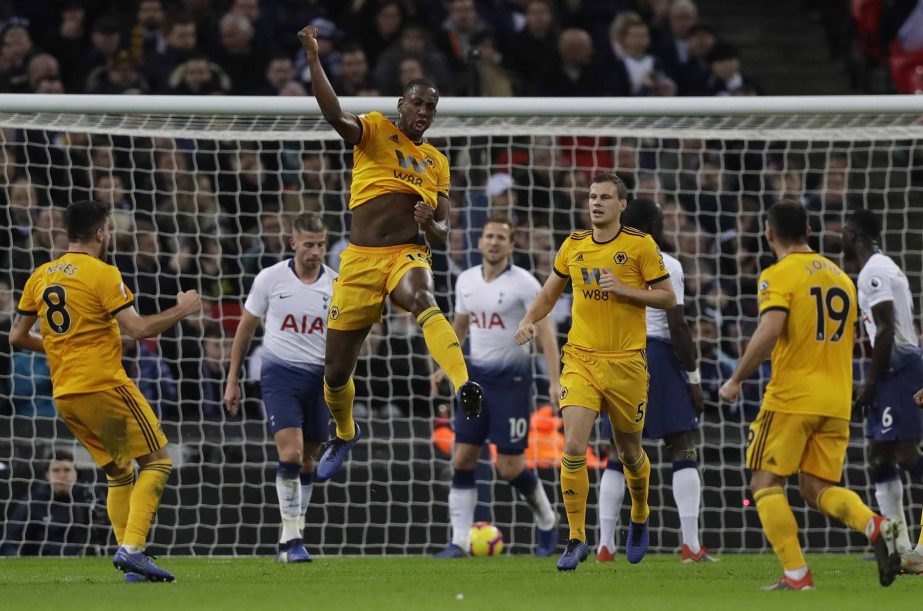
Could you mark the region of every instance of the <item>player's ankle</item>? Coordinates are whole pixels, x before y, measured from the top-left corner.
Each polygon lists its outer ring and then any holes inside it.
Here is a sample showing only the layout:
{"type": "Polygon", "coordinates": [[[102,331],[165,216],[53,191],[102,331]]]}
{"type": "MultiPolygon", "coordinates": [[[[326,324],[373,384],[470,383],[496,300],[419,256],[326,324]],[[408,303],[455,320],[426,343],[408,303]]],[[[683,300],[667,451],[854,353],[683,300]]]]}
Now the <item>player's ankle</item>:
{"type": "Polygon", "coordinates": [[[784,570],[784,573],[787,578],[797,581],[803,579],[808,573],[808,568],[804,566],[796,569],[788,569],[784,570]]]}

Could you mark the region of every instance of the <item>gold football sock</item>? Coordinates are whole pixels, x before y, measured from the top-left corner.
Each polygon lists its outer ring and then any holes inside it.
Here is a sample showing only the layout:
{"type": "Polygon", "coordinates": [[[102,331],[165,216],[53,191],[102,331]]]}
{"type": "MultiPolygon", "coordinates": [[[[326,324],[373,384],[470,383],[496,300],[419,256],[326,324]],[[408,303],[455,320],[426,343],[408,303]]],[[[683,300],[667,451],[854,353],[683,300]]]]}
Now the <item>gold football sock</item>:
{"type": "Polygon", "coordinates": [[[118,545],[122,545],[129,514],[130,503],[135,476],[133,467],[128,473],[114,478],[107,475],[107,483],[108,481],[106,508],[114,533],[118,545]]]}
{"type": "Polygon", "coordinates": [[[439,308],[434,306],[421,313],[417,318],[417,322],[422,327],[425,342],[432,356],[440,367],[445,371],[453,386],[455,393],[469,379],[468,372],[459,340],[453,328],[439,308]]]}
{"type": "Polygon", "coordinates": [[[826,488],[818,495],[817,502],[818,509],[823,513],[844,523],[858,532],[865,534],[867,525],[875,514],[861,499],[855,492],[842,487],[831,486],[826,488]]]}
{"type": "Polygon", "coordinates": [[[646,454],[642,449],[641,455],[634,464],[624,464],[624,474],[632,501],[631,512],[631,521],[643,525],[648,519],[650,512],[648,501],[650,474],[651,470],[649,460],[646,454]]]}
{"type": "Polygon", "coordinates": [[[132,491],[125,535],[124,545],[137,547],[141,549],[145,547],[147,536],[160,502],[161,495],[172,470],[172,461],[168,458],[149,462],[140,469],[137,480],[132,491]]]}
{"type": "Polygon", "coordinates": [[[585,542],[586,538],[585,527],[587,499],[589,487],[589,479],[586,464],[586,456],[581,456],[564,454],[562,458],[561,477],[561,485],[564,503],[567,513],[567,517],[570,529],[569,539],[576,539],[585,542]]]}
{"type": "Polygon", "coordinates": [[[324,397],[330,413],[336,424],[336,436],[345,441],[351,440],[355,435],[355,423],[353,419],[353,406],[355,395],[355,388],[354,381],[351,376],[346,384],[338,388],[331,388],[324,378],[324,397]]]}
{"type": "Polygon", "coordinates": [[[770,487],[757,491],[754,495],[757,508],[764,532],[785,570],[795,570],[806,567],[806,563],[798,537],[798,526],[782,487],[770,487]]]}

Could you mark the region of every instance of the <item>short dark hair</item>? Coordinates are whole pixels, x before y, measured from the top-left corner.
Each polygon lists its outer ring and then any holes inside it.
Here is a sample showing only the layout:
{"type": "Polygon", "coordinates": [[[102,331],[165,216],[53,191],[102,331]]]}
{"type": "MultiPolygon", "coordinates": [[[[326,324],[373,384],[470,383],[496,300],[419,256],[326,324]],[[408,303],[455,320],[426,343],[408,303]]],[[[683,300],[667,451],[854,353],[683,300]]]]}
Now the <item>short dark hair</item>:
{"type": "Polygon", "coordinates": [[[616,186],[618,198],[620,200],[627,200],[628,194],[628,189],[623,179],[618,176],[615,172],[606,172],[604,173],[598,174],[591,179],[590,185],[606,182],[610,182],[616,186]]]}
{"type": "Polygon", "coordinates": [[[807,242],[809,227],[809,217],[806,209],[801,203],[790,200],[783,200],[772,205],[769,209],[767,216],[767,220],[779,241],[790,244],[807,242]]]}
{"type": "Polygon", "coordinates": [[[312,212],[306,212],[298,215],[294,220],[292,226],[293,233],[297,231],[303,231],[307,232],[318,233],[326,231],[326,227],[323,222],[319,214],[312,212]]]}
{"type": "Polygon", "coordinates": [[[418,79],[413,79],[406,84],[403,91],[403,96],[407,96],[415,86],[420,86],[432,89],[436,92],[437,96],[439,96],[439,90],[435,82],[427,78],[416,78],[418,79]]]}
{"type": "Polygon", "coordinates": [[[882,230],[882,226],[881,221],[875,213],[867,209],[859,209],[852,213],[847,221],[851,228],[855,230],[858,235],[865,238],[875,240],[880,237],[882,230]]]}
{"type": "Polygon", "coordinates": [[[72,202],[66,208],[64,214],[64,221],[69,241],[76,242],[87,242],[91,241],[96,231],[108,222],[112,207],[106,204],[91,200],[72,202]]]}
{"type": "Polygon", "coordinates": [[[656,221],[658,213],[658,206],[656,202],[648,198],[639,198],[631,201],[627,207],[622,213],[620,219],[621,223],[639,230],[646,233],[651,233],[652,224],[656,221]]]}
{"type": "Polygon", "coordinates": [[[48,459],[49,467],[52,462],[60,461],[75,462],[74,456],[71,452],[64,450],[56,450],[51,453],[48,459]]]}

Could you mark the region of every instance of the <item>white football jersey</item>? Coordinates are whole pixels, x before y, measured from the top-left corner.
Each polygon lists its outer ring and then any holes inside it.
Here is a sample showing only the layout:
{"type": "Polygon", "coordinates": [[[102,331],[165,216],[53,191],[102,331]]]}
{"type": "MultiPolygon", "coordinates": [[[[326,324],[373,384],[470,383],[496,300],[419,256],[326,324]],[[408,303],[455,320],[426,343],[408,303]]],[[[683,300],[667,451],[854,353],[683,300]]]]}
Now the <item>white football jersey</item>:
{"type": "Polygon", "coordinates": [[[527,271],[512,264],[499,276],[490,282],[485,281],[482,266],[478,265],[462,272],[457,279],[455,313],[469,316],[470,359],[473,365],[491,372],[501,373],[510,370],[527,371],[531,370],[530,349],[528,344],[519,346],[514,337],[521,320],[541,289],[539,281],[527,271]]]}
{"type": "MultiPolygon", "coordinates": [[[[671,341],[666,310],[647,307],[646,315],[647,336],[671,341]]],[[[662,256],[665,267],[670,276],[670,281],[676,297],[676,302],[679,306],[684,303],[684,273],[681,263],[672,256],[663,252],[662,256]]]]}
{"type": "Polygon", "coordinates": [[[306,284],[296,275],[294,259],[287,259],[262,270],[256,277],[243,307],[251,314],[263,319],[265,358],[297,366],[324,365],[327,313],[332,295],[336,272],[322,264],[320,275],[313,284],[306,284]]]}
{"type": "Polygon", "coordinates": [[[899,348],[909,346],[918,347],[919,343],[913,323],[914,305],[907,277],[890,257],[876,252],[867,262],[860,272],[857,283],[858,287],[858,299],[864,325],[873,345],[877,331],[872,312],[874,306],[890,300],[893,304],[895,328],[894,347],[899,348]]]}

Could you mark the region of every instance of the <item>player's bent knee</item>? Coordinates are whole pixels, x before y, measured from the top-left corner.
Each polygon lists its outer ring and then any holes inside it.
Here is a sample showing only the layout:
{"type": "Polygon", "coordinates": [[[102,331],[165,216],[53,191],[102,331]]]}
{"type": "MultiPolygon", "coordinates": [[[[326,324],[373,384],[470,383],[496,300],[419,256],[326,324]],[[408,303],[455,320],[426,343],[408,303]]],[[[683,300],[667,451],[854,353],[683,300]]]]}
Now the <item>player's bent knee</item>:
{"type": "MultiPolygon", "coordinates": [[[[171,461],[165,446],[149,454],[137,457],[136,460],[141,468],[150,462],[155,461],[171,461]]],[[[169,465],[172,467],[172,460],[169,465]]]]}

